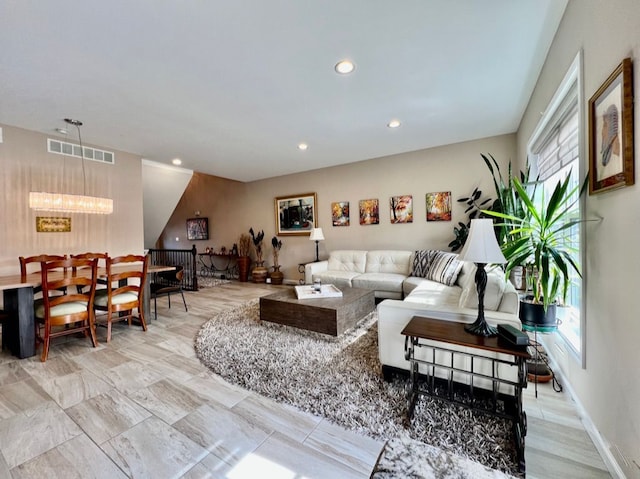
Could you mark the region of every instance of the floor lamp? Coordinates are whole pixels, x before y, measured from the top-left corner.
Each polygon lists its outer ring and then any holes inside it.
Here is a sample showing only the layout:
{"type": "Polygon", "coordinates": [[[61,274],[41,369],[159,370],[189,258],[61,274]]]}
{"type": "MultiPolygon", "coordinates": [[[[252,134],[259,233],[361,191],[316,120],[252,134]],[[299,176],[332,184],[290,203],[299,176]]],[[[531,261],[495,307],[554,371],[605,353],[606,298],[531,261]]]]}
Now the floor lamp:
{"type": "Polygon", "coordinates": [[[315,241],[316,245],[316,257],[315,262],[319,262],[319,241],[321,241],[325,239],[323,233],[322,228],[313,228],[309,238],[310,240],[315,241]]]}
{"type": "Polygon", "coordinates": [[[497,335],[497,328],[487,325],[484,315],[484,297],[487,281],[487,275],[485,269],[486,264],[490,263],[497,264],[502,264],[507,262],[497,242],[494,230],[493,220],[489,219],[472,219],[469,234],[464,246],[459,256],[459,260],[475,262],[477,268],[475,276],[475,280],[478,298],[478,316],[475,322],[469,325],[465,326],[465,330],[473,334],[483,336],[493,336],[497,335]]]}

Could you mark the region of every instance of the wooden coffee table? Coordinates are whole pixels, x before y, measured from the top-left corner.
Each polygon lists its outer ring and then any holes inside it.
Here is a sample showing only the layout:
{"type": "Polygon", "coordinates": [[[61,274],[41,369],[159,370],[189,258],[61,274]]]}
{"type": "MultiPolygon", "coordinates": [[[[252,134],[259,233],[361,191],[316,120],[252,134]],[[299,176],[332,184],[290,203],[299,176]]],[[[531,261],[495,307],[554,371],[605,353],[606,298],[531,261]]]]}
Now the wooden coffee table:
{"type": "Polygon", "coordinates": [[[273,294],[260,298],[260,320],[277,323],[326,334],[336,336],[351,328],[362,318],[375,309],[375,300],[373,290],[354,288],[342,288],[343,298],[323,298],[298,300],[294,288],[287,288],[273,294]]]}

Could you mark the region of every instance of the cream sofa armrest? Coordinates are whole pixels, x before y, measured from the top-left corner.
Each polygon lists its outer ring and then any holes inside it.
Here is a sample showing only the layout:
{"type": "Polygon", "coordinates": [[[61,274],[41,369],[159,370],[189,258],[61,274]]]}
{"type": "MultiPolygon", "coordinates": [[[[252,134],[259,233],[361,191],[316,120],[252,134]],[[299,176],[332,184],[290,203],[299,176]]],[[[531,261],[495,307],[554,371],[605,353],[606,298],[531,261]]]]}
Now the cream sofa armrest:
{"type": "Polygon", "coordinates": [[[305,266],[305,284],[313,284],[313,275],[326,271],[327,271],[328,267],[328,260],[323,261],[308,263],[305,266]]]}
{"type": "Polygon", "coordinates": [[[504,291],[498,310],[502,312],[518,315],[520,302],[519,294],[511,282],[507,280],[504,291]]]}

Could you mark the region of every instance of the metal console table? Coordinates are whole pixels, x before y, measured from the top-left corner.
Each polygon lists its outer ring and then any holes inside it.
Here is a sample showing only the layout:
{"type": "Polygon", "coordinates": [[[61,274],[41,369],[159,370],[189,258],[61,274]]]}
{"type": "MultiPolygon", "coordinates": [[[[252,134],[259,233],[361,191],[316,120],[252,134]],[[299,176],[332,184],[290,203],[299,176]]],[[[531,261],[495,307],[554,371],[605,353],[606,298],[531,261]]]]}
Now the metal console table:
{"type": "Polygon", "coordinates": [[[407,390],[407,421],[411,420],[418,394],[425,394],[511,420],[516,446],[519,471],[525,473],[525,461],[524,450],[527,425],[525,412],[522,406],[522,389],[526,387],[525,362],[531,357],[526,346],[516,346],[499,337],[486,337],[470,334],[464,330],[465,324],[414,316],[401,332],[405,336],[405,357],[410,363],[410,378],[407,390]],[[501,364],[517,368],[517,381],[497,377],[497,366],[501,364]],[[491,362],[491,374],[476,372],[474,362],[491,362]],[[470,357],[470,370],[455,367],[455,357],[470,357]],[[474,387],[475,378],[492,381],[492,391],[474,387]],[[469,376],[469,385],[464,385],[454,382],[454,373],[469,376]],[[457,400],[454,394],[456,388],[464,388],[468,397],[468,401],[457,400]],[[513,396],[497,392],[500,384],[513,386],[513,396]],[[478,350],[478,352],[464,352],[451,349],[446,344],[456,345],[478,350]],[[424,386],[419,386],[419,364],[427,366],[423,375],[426,379],[424,386]],[[487,354],[482,354],[482,350],[514,357],[513,360],[500,359],[487,354]],[[416,349],[425,347],[432,351],[423,356],[427,359],[416,358],[416,349]],[[436,361],[436,352],[449,357],[451,361],[436,361]],[[444,373],[445,379],[436,378],[437,370],[444,373]],[[498,407],[499,400],[505,404],[503,410],[498,407]],[[437,388],[438,383],[444,383],[444,388],[437,388]],[[444,343],[440,345],[433,342],[444,343]]]}
{"type": "Polygon", "coordinates": [[[200,274],[204,277],[214,277],[219,273],[221,279],[234,278],[238,278],[239,272],[237,261],[238,255],[232,254],[204,253],[198,253],[200,265],[200,274]]]}

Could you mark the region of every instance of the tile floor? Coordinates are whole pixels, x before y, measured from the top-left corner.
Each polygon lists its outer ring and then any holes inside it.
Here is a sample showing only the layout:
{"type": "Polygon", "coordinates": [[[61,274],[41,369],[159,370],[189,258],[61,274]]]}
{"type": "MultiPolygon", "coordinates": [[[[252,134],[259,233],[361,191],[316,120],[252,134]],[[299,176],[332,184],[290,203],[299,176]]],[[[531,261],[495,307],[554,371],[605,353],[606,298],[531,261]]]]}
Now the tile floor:
{"type": "MultiPolygon", "coordinates": [[[[91,348],[89,339],[75,338],[54,340],[47,363],[40,363],[39,356],[21,361],[4,352],[0,353],[0,479],[37,477],[62,478],[246,478],[261,477],[368,478],[385,444],[350,432],[315,417],[230,385],[211,373],[195,357],[192,341],[201,324],[217,312],[274,291],[272,286],[235,282],[187,294],[188,314],[178,300],[169,311],[165,298],[158,301],[158,321],[151,321],[148,332],[121,324],[115,327],[112,342],[107,346],[103,327],[98,329],[99,348],[91,348]]],[[[526,453],[529,478],[573,477],[586,478],[610,477],[566,395],[554,393],[548,385],[540,385],[538,400],[533,397],[533,388],[528,388],[524,404],[529,418],[526,453]]]]}

